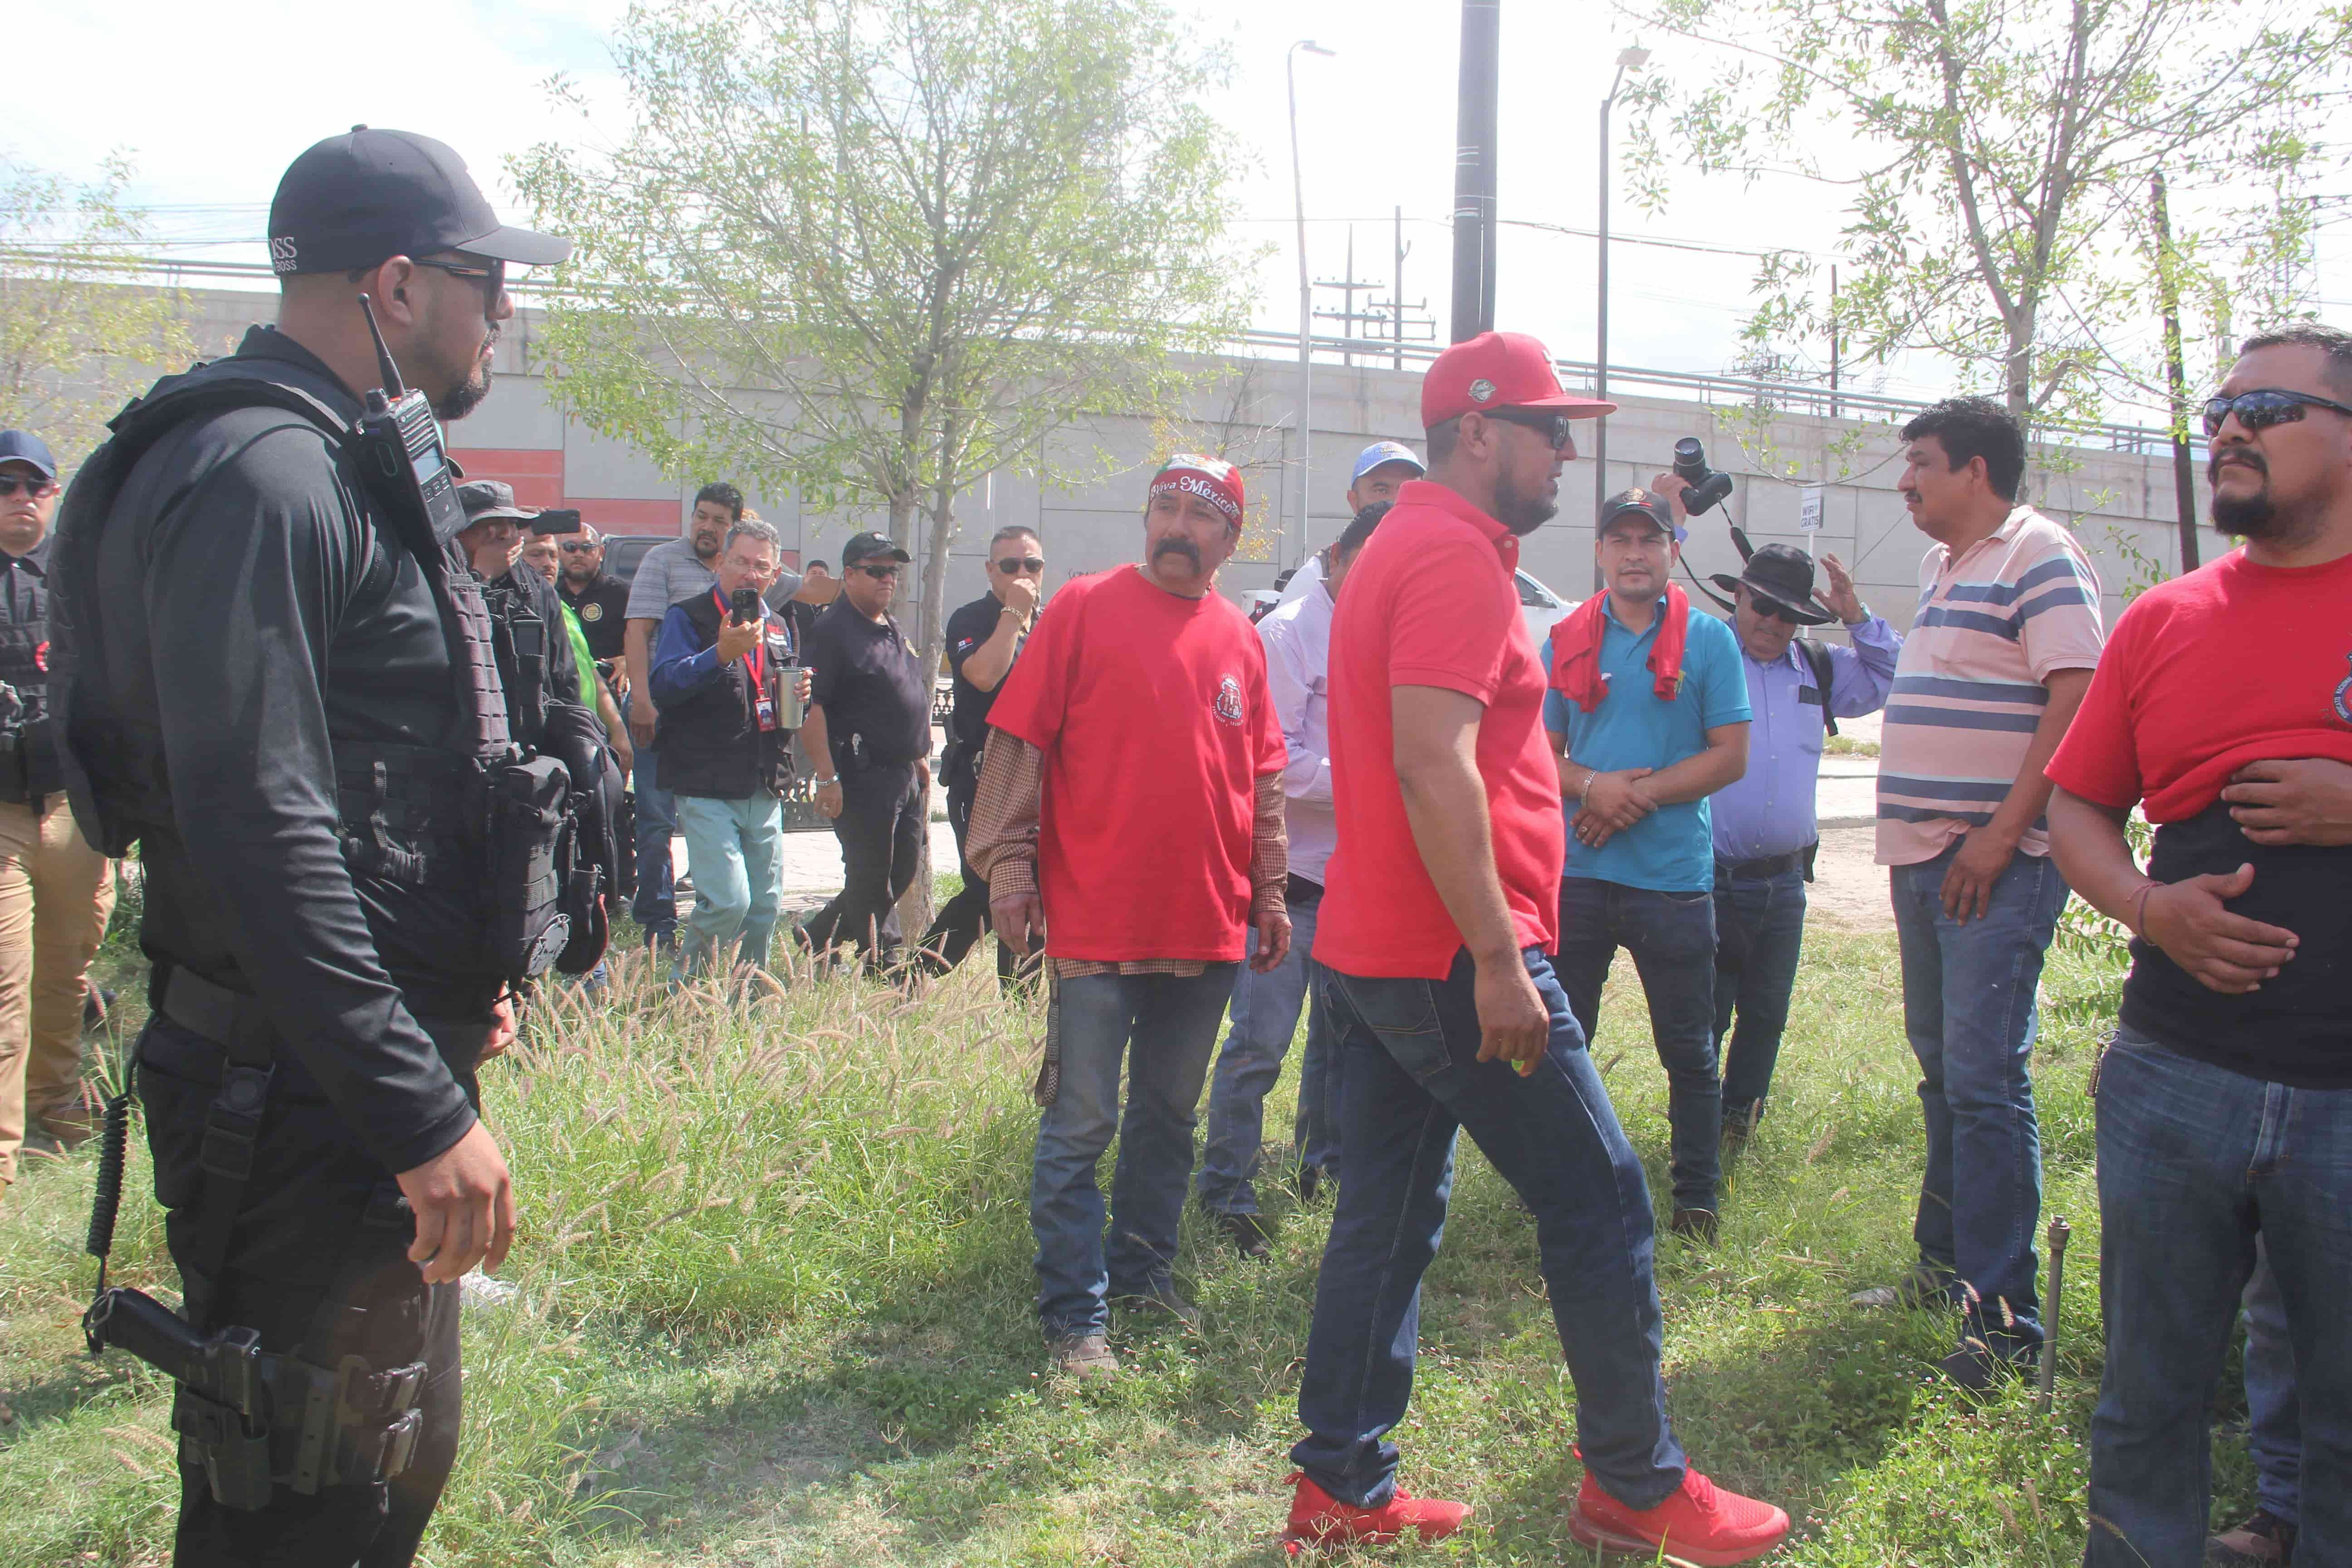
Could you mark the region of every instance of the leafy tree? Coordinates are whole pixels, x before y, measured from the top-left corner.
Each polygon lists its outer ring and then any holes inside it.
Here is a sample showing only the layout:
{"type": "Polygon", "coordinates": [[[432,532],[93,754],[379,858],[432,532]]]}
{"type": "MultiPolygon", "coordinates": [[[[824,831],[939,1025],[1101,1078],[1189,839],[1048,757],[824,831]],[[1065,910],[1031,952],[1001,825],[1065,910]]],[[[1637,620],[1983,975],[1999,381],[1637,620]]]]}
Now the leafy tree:
{"type": "Polygon", "coordinates": [[[1153,0],[661,0],[631,11],[614,47],[632,121],[610,153],[545,144],[516,163],[512,174],[541,220],[575,238],[570,296],[551,306],[544,343],[554,396],[590,426],[636,444],[669,469],[793,489],[816,509],[886,508],[890,533],[924,561],[920,641],[936,667],[943,631],[946,566],[959,492],[989,469],[1008,466],[1057,482],[1045,435],[1089,407],[1166,408],[1192,384],[1171,354],[1213,347],[1240,318],[1240,269],[1223,238],[1235,150],[1197,102],[1225,65],[1153,0]]]}
{"type": "Polygon", "coordinates": [[[1669,155],[1710,171],[1794,174],[1851,187],[1834,318],[1822,294],[1821,260],[1782,252],[1763,262],[1748,333],[1757,346],[1842,334],[1851,359],[1930,349],[1959,365],[1964,382],[1998,388],[2012,410],[2042,424],[2096,418],[2108,397],[2167,405],[2157,320],[2163,284],[2200,313],[2208,360],[2236,330],[2304,310],[2312,217],[2305,183],[2342,158],[2311,133],[2324,104],[2339,96],[2352,11],[2254,0],[1654,0],[1624,7],[1639,22],[1703,45],[1687,87],[1661,73],[1629,94],[1638,105],[1631,155],[1639,200],[1663,203],[1669,155]],[[2200,218],[2165,242],[2153,229],[2151,181],[2171,178],[2176,222],[2185,209],[2200,218]]]}
{"type": "Polygon", "coordinates": [[[184,324],[184,300],[176,290],[129,287],[124,254],[148,238],[144,216],[122,199],[131,175],[126,161],[110,159],[98,181],[82,186],[41,170],[0,164],[0,427],[24,428],[41,437],[65,467],[76,465],[103,437],[104,423],[152,379],[156,364],[184,364],[195,352],[184,324]]]}

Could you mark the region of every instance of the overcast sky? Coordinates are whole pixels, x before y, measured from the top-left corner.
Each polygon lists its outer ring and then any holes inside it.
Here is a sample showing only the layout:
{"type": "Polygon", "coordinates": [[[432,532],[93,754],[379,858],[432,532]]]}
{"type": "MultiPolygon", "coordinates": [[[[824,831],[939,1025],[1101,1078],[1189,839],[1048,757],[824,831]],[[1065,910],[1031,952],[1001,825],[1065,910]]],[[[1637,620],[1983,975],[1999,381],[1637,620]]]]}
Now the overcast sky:
{"type": "MultiPolygon", "coordinates": [[[[307,143],[356,121],[421,131],[454,143],[502,209],[518,205],[501,174],[504,158],[542,138],[610,140],[620,121],[553,107],[541,84],[565,72],[601,107],[617,102],[604,37],[624,9],[620,0],[417,0],[402,9],[396,37],[372,30],[382,10],[279,0],[237,0],[191,26],[187,10],[140,0],[101,5],[21,5],[11,27],[11,56],[50,68],[17,72],[0,155],[84,177],[114,148],[129,153],[163,237],[226,242],[205,254],[260,262],[267,199],[285,164],[307,143]]],[[[1358,277],[1389,283],[1392,208],[1404,209],[1406,299],[1425,300],[1446,331],[1459,6],[1441,0],[1192,0],[1204,32],[1231,41],[1238,72],[1216,108],[1250,150],[1255,165],[1233,202],[1241,232],[1279,247],[1262,270],[1260,324],[1296,328],[1296,273],[1284,59],[1293,39],[1312,37],[1338,55],[1297,59],[1300,146],[1313,275],[1340,277],[1352,225],[1358,277]]],[[[1601,0],[1507,0],[1502,50],[1498,325],[1536,332],[1562,357],[1591,358],[1594,350],[1595,241],[1507,226],[1511,219],[1591,231],[1597,212],[1597,108],[1630,33],[1601,0]]],[[[1709,373],[1731,369],[1754,264],[1748,257],[1633,244],[1647,237],[1754,250],[1786,246],[1833,255],[1841,219],[1834,191],[1783,176],[1748,186],[1683,176],[1664,213],[1637,214],[1619,193],[1613,224],[1612,362],[1709,373]]],[[[1887,376],[1886,391],[1912,395],[1947,390],[1939,365],[1914,359],[1887,376]]],[[[2323,246],[2324,296],[2343,252],[2341,240],[2323,246]]],[[[1660,70],[1677,68],[1672,41],[1650,37],[1660,70]]]]}

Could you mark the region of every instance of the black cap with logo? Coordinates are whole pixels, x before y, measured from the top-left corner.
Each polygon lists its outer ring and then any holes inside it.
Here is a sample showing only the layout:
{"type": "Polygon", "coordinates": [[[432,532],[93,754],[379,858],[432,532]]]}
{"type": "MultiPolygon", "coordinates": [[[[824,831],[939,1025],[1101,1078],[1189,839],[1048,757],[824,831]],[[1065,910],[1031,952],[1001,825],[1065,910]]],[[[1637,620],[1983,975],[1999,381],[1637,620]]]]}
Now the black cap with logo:
{"type": "Polygon", "coordinates": [[[272,201],[268,231],[272,270],[278,274],[320,273],[374,266],[394,256],[425,257],[454,249],[520,266],[554,265],[569,258],[571,240],[502,225],[453,148],[418,134],[359,126],[308,148],[288,169],[272,201]]]}

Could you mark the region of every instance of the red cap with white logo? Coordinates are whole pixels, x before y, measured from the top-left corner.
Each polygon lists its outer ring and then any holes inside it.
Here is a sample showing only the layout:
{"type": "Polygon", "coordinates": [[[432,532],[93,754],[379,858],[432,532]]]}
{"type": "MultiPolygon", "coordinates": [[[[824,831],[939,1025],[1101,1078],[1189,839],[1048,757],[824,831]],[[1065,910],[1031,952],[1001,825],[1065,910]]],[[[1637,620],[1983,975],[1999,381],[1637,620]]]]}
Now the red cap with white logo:
{"type": "Polygon", "coordinates": [[[1451,346],[1439,355],[1423,378],[1422,410],[1424,429],[1470,413],[1503,407],[1529,407],[1557,410],[1572,417],[1598,417],[1616,411],[1615,403],[1567,393],[1561,387],[1549,353],[1541,342],[1531,335],[1491,331],[1451,346]]]}

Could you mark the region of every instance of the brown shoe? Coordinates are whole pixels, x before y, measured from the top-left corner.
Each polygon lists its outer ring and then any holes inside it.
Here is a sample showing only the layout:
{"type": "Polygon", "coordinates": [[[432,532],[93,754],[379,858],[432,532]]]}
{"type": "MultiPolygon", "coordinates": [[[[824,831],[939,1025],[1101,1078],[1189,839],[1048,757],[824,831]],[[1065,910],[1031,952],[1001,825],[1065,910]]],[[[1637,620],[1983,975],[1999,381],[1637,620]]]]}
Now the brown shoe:
{"type": "Polygon", "coordinates": [[[1049,1336],[1048,1352],[1055,1371],[1077,1377],[1116,1375],[1120,1370],[1120,1363],[1101,1332],[1084,1334],[1061,1334],[1049,1336]]]}
{"type": "Polygon", "coordinates": [[[2292,1562],[2298,1527],[2282,1521],[2265,1510],[2258,1510],[2251,1518],[2223,1534],[2209,1538],[2204,1561],[2209,1568],[2287,1568],[2292,1562]]]}

